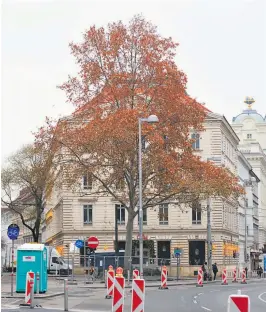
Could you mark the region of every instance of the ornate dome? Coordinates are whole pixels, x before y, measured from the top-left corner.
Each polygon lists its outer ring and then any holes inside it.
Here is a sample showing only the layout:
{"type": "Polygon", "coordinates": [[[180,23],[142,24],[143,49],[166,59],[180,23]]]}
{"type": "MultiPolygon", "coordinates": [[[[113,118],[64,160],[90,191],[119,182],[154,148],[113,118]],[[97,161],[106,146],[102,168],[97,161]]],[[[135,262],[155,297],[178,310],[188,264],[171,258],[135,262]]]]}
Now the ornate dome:
{"type": "Polygon", "coordinates": [[[257,110],[252,109],[252,104],[256,101],[251,97],[246,97],[244,103],[246,103],[248,105],[248,109],[244,110],[243,111],[243,112],[235,117],[233,117],[233,123],[243,123],[244,120],[249,117],[250,118],[252,118],[255,122],[256,123],[266,123],[266,116],[264,117],[256,111],[257,110]]]}

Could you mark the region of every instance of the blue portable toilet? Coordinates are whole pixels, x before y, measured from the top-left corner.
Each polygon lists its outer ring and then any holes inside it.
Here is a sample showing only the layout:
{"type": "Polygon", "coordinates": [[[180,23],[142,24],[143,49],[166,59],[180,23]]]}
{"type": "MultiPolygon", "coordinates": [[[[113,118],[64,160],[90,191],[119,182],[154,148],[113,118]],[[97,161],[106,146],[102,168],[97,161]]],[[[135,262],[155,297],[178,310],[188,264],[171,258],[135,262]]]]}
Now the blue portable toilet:
{"type": "Polygon", "coordinates": [[[31,244],[23,244],[17,248],[17,261],[16,284],[16,291],[17,293],[21,292],[25,292],[26,288],[26,278],[27,272],[31,271],[35,273],[34,292],[38,291],[37,290],[36,275],[39,271],[39,292],[44,294],[47,290],[47,250],[44,244],[33,243],[31,244]]]}

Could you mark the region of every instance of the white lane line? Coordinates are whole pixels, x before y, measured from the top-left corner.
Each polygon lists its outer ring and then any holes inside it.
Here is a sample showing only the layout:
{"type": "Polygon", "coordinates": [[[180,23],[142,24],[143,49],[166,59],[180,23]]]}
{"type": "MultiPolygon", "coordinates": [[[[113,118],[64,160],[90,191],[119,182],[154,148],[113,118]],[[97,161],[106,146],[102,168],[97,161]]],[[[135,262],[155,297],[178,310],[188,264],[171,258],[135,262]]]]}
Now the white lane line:
{"type": "Polygon", "coordinates": [[[203,306],[201,306],[201,308],[208,311],[212,311],[212,310],[203,306]]]}
{"type": "Polygon", "coordinates": [[[213,292],[219,292],[221,290],[211,290],[210,292],[212,293],[213,292]]]}
{"type": "Polygon", "coordinates": [[[261,293],[258,297],[258,299],[265,303],[266,303],[266,300],[265,300],[261,298],[265,293],[266,295],[266,292],[261,293]]]}
{"type": "Polygon", "coordinates": [[[199,293],[198,296],[202,295],[204,293],[199,293]]]}

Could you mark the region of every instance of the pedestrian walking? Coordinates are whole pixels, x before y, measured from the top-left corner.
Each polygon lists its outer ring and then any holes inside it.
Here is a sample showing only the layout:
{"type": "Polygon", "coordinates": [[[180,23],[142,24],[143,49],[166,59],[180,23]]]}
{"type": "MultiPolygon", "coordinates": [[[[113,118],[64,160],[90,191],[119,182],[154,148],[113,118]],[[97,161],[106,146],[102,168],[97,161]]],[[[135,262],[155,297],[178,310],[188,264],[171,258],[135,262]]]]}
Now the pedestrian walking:
{"type": "Polygon", "coordinates": [[[214,276],[214,280],[216,280],[216,276],[218,271],[217,263],[214,263],[212,266],[214,276]]]}
{"type": "Polygon", "coordinates": [[[261,278],[261,276],[263,272],[263,270],[261,266],[259,266],[257,272],[259,277],[261,278]]]}
{"type": "Polygon", "coordinates": [[[248,276],[248,268],[247,267],[245,268],[246,274],[246,279],[248,276]]]}
{"type": "Polygon", "coordinates": [[[204,279],[204,281],[207,281],[207,269],[206,271],[207,262],[205,262],[202,266],[203,275],[204,279]]]}

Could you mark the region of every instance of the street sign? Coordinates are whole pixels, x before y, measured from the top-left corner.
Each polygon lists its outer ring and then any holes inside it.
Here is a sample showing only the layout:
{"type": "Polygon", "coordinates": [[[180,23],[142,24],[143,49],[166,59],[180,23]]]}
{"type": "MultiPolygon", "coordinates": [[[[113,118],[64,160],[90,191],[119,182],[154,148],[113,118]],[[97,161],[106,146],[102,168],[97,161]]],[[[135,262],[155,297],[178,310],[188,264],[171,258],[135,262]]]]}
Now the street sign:
{"type": "Polygon", "coordinates": [[[89,236],[88,243],[88,247],[94,249],[96,249],[98,247],[99,243],[99,241],[97,237],[95,236],[91,236],[90,238],[89,236]]]}
{"type": "Polygon", "coordinates": [[[236,295],[230,295],[228,299],[228,307],[227,311],[230,312],[250,312],[250,300],[249,296],[245,295],[238,294],[236,295]]]}
{"type": "Polygon", "coordinates": [[[18,225],[16,224],[11,224],[8,226],[7,235],[10,238],[8,239],[15,240],[18,238],[19,234],[19,230],[20,230],[18,225]]]}
{"type": "Polygon", "coordinates": [[[82,248],[84,245],[84,241],[82,240],[78,240],[75,242],[75,246],[78,248],[82,248]]]}
{"type": "Polygon", "coordinates": [[[182,249],[176,248],[175,247],[174,252],[175,257],[179,257],[182,253],[182,249]]]}
{"type": "Polygon", "coordinates": [[[264,268],[264,273],[266,273],[266,254],[263,254],[264,268]]]}

